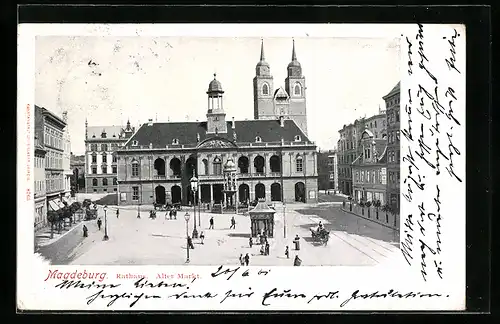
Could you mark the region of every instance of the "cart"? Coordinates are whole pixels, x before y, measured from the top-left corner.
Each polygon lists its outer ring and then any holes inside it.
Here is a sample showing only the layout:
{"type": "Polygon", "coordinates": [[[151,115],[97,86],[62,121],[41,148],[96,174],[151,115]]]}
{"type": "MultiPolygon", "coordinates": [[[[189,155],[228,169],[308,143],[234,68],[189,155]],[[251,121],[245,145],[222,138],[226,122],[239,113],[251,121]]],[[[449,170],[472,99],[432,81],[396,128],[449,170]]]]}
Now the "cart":
{"type": "Polygon", "coordinates": [[[320,242],[326,245],[329,239],[329,236],[330,232],[323,228],[322,229],[316,228],[310,228],[313,240],[317,241],[315,242],[320,242]]]}

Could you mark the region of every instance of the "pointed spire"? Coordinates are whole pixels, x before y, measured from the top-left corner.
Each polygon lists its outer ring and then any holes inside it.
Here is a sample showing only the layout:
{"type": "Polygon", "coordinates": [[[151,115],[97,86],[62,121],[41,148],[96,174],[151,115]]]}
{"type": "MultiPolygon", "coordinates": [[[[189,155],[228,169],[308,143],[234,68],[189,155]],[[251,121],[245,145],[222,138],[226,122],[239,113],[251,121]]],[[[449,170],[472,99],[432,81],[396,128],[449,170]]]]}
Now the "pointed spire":
{"type": "Polygon", "coordinates": [[[265,61],[265,59],[264,50],[263,39],[261,39],[261,50],[260,61],[263,61],[261,62],[265,61]]]}
{"type": "Polygon", "coordinates": [[[295,48],[295,41],[293,38],[293,42],[292,55],[292,61],[297,61],[296,53],[295,48]]]}

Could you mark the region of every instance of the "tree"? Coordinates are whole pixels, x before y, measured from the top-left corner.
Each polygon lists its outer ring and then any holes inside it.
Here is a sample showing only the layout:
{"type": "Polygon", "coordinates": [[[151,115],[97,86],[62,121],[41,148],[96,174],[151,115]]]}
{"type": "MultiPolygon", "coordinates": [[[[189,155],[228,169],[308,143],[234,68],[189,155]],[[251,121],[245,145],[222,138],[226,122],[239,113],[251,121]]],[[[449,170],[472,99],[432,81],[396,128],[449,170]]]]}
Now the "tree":
{"type": "Polygon", "coordinates": [[[368,209],[367,208],[368,214],[368,218],[370,218],[370,207],[372,203],[369,201],[368,200],[365,204],[365,205],[368,209]]]}
{"type": "Polygon", "coordinates": [[[373,203],[373,205],[376,209],[376,219],[379,219],[379,209],[381,205],[381,204],[380,200],[374,200],[373,203]]]}
{"type": "Polygon", "coordinates": [[[390,205],[389,206],[386,202],[382,208],[382,211],[385,212],[386,218],[386,223],[390,222],[389,221],[388,214],[390,211],[391,210],[390,205]]]}
{"type": "Polygon", "coordinates": [[[53,235],[54,227],[58,221],[58,213],[54,211],[48,211],[47,214],[47,219],[48,221],[51,225],[51,238],[53,238],[53,235]]]}

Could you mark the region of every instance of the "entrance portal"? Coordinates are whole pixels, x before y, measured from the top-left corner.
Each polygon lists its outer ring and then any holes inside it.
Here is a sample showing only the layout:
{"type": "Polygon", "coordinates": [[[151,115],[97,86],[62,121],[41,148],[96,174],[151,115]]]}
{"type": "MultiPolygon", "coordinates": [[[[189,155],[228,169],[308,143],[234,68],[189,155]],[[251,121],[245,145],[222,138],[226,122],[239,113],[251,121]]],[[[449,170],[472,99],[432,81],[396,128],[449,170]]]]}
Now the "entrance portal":
{"type": "Polygon", "coordinates": [[[299,182],[295,184],[295,201],[297,202],[301,202],[305,203],[306,202],[305,191],[305,186],[303,182],[299,182]]]}
{"type": "Polygon", "coordinates": [[[156,202],[158,204],[165,205],[166,203],[166,194],[165,187],[159,185],[155,188],[155,192],[156,202]]]}
{"type": "Polygon", "coordinates": [[[281,201],[281,187],[279,183],[273,183],[271,186],[271,201],[281,201]]]}
{"type": "Polygon", "coordinates": [[[175,185],[171,187],[172,204],[181,203],[182,194],[181,193],[181,189],[179,186],[175,185]]]}

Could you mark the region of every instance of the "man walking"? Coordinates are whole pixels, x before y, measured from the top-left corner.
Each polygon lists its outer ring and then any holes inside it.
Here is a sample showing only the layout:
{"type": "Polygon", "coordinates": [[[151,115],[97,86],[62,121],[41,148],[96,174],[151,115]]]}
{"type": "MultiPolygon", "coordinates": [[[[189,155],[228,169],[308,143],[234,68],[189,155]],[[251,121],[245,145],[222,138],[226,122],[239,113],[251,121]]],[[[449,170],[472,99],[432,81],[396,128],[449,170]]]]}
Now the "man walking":
{"type": "Polygon", "coordinates": [[[213,216],[212,216],[209,221],[210,224],[209,229],[214,229],[214,221],[213,216]]]}
{"type": "Polygon", "coordinates": [[[285,254],[287,258],[288,260],[289,258],[289,247],[287,246],[286,245],[285,254]]]}
{"type": "Polygon", "coordinates": [[[235,229],[236,221],[235,223],[234,215],[231,219],[231,224],[230,229],[235,229]]]}
{"type": "Polygon", "coordinates": [[[100,218],[97,220],[98,229],[100,232],[101,228],[102,222],[100,218]]]}
{"type": "Polygon", "coordinates": [[[119,218],[119,209],[117,209],[116,212],[116,217],[119,218]]]}
{"type": "Polygon", "coordinates": [[[247,252],[244,258],[244,260],[247,267],[249,264],[249,260],[250,258],[248,253],[247,252]]]}

